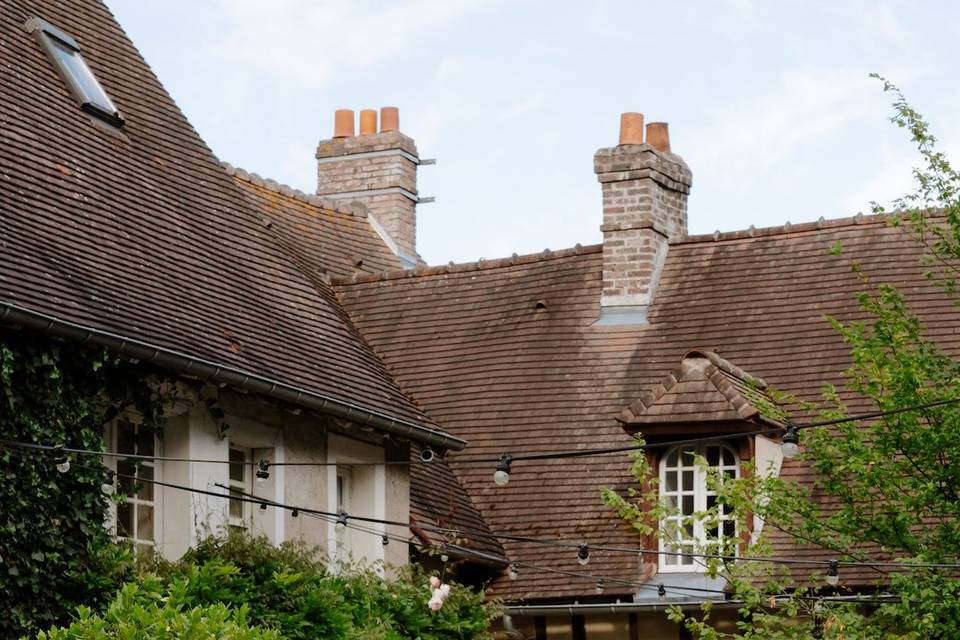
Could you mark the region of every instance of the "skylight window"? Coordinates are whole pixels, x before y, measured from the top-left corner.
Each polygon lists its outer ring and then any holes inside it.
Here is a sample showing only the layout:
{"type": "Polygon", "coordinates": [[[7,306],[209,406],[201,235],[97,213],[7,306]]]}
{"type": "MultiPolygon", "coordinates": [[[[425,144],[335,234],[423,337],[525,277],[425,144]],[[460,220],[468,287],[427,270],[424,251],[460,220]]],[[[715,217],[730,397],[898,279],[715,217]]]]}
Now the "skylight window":
{"type": "Polygon", "coordinates": [[[33,33],[54,64],[57,70],[84,111],[110,124],[118,127],[123,124],[123,118],[110,99],[82,57],[79,45],[72,37],[54,26],[39,18],[34,18],[26,22],[26,28],[33,33]]]}

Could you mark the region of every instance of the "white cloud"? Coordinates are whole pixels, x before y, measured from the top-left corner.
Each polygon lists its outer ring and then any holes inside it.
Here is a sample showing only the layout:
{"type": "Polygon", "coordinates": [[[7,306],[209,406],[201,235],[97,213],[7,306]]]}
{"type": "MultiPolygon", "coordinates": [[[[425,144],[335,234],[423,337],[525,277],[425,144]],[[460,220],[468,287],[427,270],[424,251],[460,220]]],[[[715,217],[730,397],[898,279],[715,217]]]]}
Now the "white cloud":
{"type": "Polygon", "coordinates": [[[297,0],[218,0],[219,11],[227,23],[223,37],[210,45],[212,53],[269,73],[273,76],[314,88],[321,86],[337,74],[354,72],[389,58],[415,46],[420,40],[455,28],[472,15],[491,6],[476,0],[441,1],[415,0],[388,3],[297,0]]]}
{"type": "Polygon", "coordinates": [[[704,122],[695,138],[698,143],[696,154],[698,167],[710,170],[741,171],[747,166],[768,168],[793,154],[801,146],[828,135],[863,116],[869,105],[868,96],[877,92],[877,83],[865,77],[863,73],[822,70],[816,71],[789,72],[782,76],[778,84],[759,96],[751,96],[727,107],[716,115],[712,122],[704,122]]]}

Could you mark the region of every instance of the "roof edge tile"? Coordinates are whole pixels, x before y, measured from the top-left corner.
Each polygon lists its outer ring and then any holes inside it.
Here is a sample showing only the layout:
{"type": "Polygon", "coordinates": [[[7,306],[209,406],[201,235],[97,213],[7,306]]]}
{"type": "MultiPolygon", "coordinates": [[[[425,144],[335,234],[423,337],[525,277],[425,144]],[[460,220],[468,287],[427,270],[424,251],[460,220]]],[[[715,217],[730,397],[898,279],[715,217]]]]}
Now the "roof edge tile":
{"type": "Polygon", "coordinates": [[[270,178],[263,178],[257,174],[232,165],[224,161],[219,162],[226,173],[235,179],[240,180],[310,205],[323,209],[346,215],[364,218],[368,215],[365,207],[358,207],[346,205],[329,198],[325,198],[312,194],[308,194],[300,190],[270,178]]]}
{"type": "Polygon", "coordinates": [[[342,285],[360,284],[422,276],[428,276],[496,269],[535,263],[555,259],[567,258],[573,256],[602,252],[602,244],[590,245],[582,245],[578,244],[571,248],[553,251],[548,249],[538,253],[521,255],[515,254],[507,258],[489,260],[482,258],[474,262],[460,263],[451,262],[447,265],[433,266],[420,266],[407,270],[395,270],[347,278],[334,278],[331,284],[342,285]]]}
{"type": "Polygon", "coordinates": [[[747,229],[727,232],[716,231],[710,234],[701,234],[686,236],[674,244],[686,244],[731,241],[750,239],[781,235],[789,235],[806,232],[855,226],[888,224],[892,220],[902,216],[898,214],[876,214],[866,215],[859,213],[853,216],[831,219],[821,218],[813,222],[793,224],[788,221],[783,225],[760,228],[751,227],[747,229]]]}

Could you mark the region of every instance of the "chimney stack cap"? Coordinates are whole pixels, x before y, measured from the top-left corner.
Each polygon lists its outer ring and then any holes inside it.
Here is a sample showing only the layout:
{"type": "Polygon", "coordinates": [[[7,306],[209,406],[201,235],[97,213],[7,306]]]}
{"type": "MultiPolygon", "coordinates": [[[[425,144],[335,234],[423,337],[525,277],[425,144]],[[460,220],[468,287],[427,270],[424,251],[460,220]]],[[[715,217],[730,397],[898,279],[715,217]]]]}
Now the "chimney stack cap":
{"type": "Polygon", "coordinates": [[[354,136],[354,111],[350,109],[339,109],[335,111],[335,123],[334,138],[348,138],[354,136]]]}
{"type": "Polygon", "coordinates": [[[646,125],[646,139],[648,144],[657,150],[666,153],[671,153],[668,125],[666,122],[652,122],[646,125]]]}
{"type": "Polygon", "coordinates": [[[399,132],[399,109],[396,107],[387,106],[389,107],[382,107],[380,111],[380,118],[381,122],[380,127],[380,132],[399,132]]]}
{"type": "Polygon", "coordinates": [[[377,134],[377,111],[374,109],[365,109],[360,111],[360,124],[359,131],[360,135],[377,134]]]}
{"type": "Polygon", "coordinates": [[[636,144],[642,144],[644,141],[644,117],[642,113],[634,112],[626,112],[621,114],[620,127],[619,145],[636,144]]]}

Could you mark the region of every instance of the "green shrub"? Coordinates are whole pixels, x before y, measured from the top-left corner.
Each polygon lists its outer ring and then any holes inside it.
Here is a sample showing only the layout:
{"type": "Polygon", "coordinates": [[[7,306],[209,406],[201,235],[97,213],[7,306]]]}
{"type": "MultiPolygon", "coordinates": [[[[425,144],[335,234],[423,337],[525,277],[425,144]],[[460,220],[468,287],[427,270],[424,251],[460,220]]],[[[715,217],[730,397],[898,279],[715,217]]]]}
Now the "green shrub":
{"type": "Polygon", "coordinates": [[[425,640],[477,640],[489,637],[489,624],[497,608],[483,603],[483,596],[455,584],[442,609],[435,612],[428,609],[427,602],[431,594],[428,576],[416,566],[405,567],[387,582],[370,567],[351,567],[334,574],[327,569],[320,556],[300,544],[286,543],[277,549],[265,539],[234,533],[224,537],[211,537],[200,543],[178,563],[161,563],[151,568],[152,573],[143,576],[139,597],[149,600],[162,597],[186,607],[222,604],[232,608],[244,608],[251,623],[276,630],[282,637],[297,640],[348,638],[395,640],[414,638],[425,640]]]}
{"type": "Polygon", "coordinates": [[[50,629],[37,635],[38,640],[108,640],[112,639],[135,640],[206,640],[225,638],[232,640],[280,640],[276,631],[250,625],[246,607],[233,608],[220,604],[189,607],[184,601],[173,597],[161,597],[136,584],[127,584],[120,592],[102,615],[95,614],[87,607],[80,607],[77,620],[67,627],[50,629]]]}

